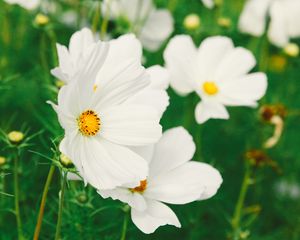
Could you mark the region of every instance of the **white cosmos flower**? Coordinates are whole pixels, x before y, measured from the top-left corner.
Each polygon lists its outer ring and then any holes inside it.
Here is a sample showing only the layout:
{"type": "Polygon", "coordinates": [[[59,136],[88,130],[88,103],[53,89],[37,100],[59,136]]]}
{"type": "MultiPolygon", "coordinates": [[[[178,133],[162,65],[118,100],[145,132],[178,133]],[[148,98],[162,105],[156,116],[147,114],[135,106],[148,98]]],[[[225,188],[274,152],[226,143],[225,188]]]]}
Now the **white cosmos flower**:
{"type": "Polygon", "coordinates": [[[26,9],[31,10],[32,10],[38,7],[40,3],[40,0],[3,0],[6,2],[10,4],[17,4],[26,9]]]}
{"type": "MultiPolygon", "coordinates": [[[[58,105],[52,104],[58,115],[59,121],[65,132],[65,136],[60,145],[60,151],[70,158],[85,181],[98,189],[110,189],[129,182],[136,184],[148,175],[148,166],[146,161],[140,156],[131,150],[128,146],[141,146],[155,143],[161,137],[161,127],[159,123],[159,115],[155,109],[142,103],[127,103],[129,98],[143,90],[149,83],[148,75],[140,63],[140,59],[133,55],[129,57],[124,53],[135,47],[120,42],[114,48],[112,43],[98,42],[93,44],[81,53],[82,44],[74,48],[74,63],[80,62],[76,70],[72,70],[70,75],[62,71],[70,82],[61,88],[58,95],[58,105]]],[[[68,67],[72,66],[69,62],[65,61],[68,67]]]]}
{"type": "MultiPolygon", "coordinates": [[[[68,50],[64,45],[57,44],[57,49],[59,60],[59,66],[52,70],[51,73],[56,77],[66,83],[73,81],[73,76],[86,60],[90,56],[86,56],[88,52],[87,49],[96,44],[95,38],[91,30],[83,27],[83,29],[74,33],[71,37],[68,50]]],[[[166,90],[169,85],[169,74],[167,70],[160,66],[156,65],[147,69],[146,71],[150,78],[150,85],[144,89],[129,97],[127,101],[129,103],[141,103],[155,107],[161,116],[169,104],[169,98],[166,90]]],[[[123,62],[131,58],[138,59],[142,59],[142,47],[138,39],[132,34],[127,34],[110,41],[110,48],[105,63],[104,63],[107,68],[105,72],[113,71],[114,66],[116,59],[122,59],[123,62]]]]}
{"type": "Polygon", "coordinates": [[[180,223],[174,212],[164,203],[177,204],[186,204],[194,201],[207,199],[213,196],[217,191],[222,182],[221,176],[217,170],[207,164],[193,161],[190,161],[195,153],[195,144],[190,134],[183,127],[177,127],[165,132],[159,142],[153,146],[135,149],[142,156],[149,161],[149,176],[141,181],[139,185],[134,188],[130,186],[125,185],[112,190],[99,190],[98,193],[105,198],[109,197],[123,201],[131,206],[131,217],[133,222],[139,229],[145,233],[152,233],[160,226],[168,224],[180,227],[180,223]]]}
{"type": "Polygon", "coordinates": [[[203,3],[207,8],[212,9],[214,6],[215,5],[213,0],[201,0],[203,3]]]}
{"type": "Polygon", "coordinates": [[[156,9],[151,0],[104,0],[103,5],[103,15],[107,14],[113,19],[117,19],[121,18],[128,23],[131,32],[135,33],[142,43],[145,48],[150,51],[156,51],[171,34],[173,32],[173,28],[174,21],[170,12],[166,9],[156,9]]]}
{"type": "Polygon", "coordinates": [[[254,36],[260,37],[264,34],[268,17],[270,17],[270,23],[268,31],[268,36],[270,41],[275,45],[279,47],[283,47],[288,44],[290,38],[300,37],[300,0],[248,0],[243,10],[239,20],[239,29],[243,32],[248,33],[254,36]]]}
{"type": "Polygon", "coordinates": [[[235,48],[231,39],[227,37],[217,36],[208,38],[203,41],[198,49],[196,48],[191,38],[185,35],[180,35],[174,37],[169,43],[164,53],[164,58],[166,63],[166,67],[169,71],[171,76],[170,83],[171,87],[181,95],[185,95],[195,91],[200,97],[202,101],[196,106],[195,113],[196,120],[200,124],[211,118],[224,119],[229,119],[229,114],[224,106],[257,106],[256,101],[260,99],[265,94],[267,86],[267,79],[264,73],[247,73],[257,64],[253,55],[248,49],[240,47],[235,48]]]}

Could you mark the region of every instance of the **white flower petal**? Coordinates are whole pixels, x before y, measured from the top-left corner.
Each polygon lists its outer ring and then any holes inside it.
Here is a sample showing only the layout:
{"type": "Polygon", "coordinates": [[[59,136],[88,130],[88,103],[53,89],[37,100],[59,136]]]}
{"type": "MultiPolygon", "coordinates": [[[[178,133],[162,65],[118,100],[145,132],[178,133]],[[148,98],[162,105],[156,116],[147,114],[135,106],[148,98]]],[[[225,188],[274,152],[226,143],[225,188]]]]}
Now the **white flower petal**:
{"type": "Polygon", "coordinates": [[[140,194],[131,192],[130,189],[126,188],[121,188],[120,187],[110,190],[100,190],[96,191],[104,198],[108,198],[110,197],[114,200],[119,200],[125,203],[126,203],[133,208],[139,211],[144,211],[147,207],[146,201],[144,197],[140,194]]]}
{"type": "Polygon", "coordinates": [[[102,123],[100,133],[100,135],[106,139],[115,143],[130,146],[141,146],[153,143],[157,141],[161,136],[161,132],[162,130],[159,124],[159,117],[156,110],[150,107],[145,106],[141,105],[119,105],[121,106],[111,107],[100,113],[101,123],[102,123]]]}
{"type": "Polygon", "coordinates": [[[197,123],[201,124],[210,119],[229,119],[229,115],[225,107],[221,104],[216,102],[208,101],[203,101],[199,103],[198,103],[195,110],[195,115],[197,123]]]}
{"type": "Polygon", "coordinates": [[[102,75],[100,70],[98,77],[96,85],[97,88],[94,95],[93,104],[92,104],[95,109],[103,110],[107,107],[116,106],[120,104],[124,103],[130,98],[143,89],[147,87],[150,83],[149,77],[146,73],[145,70],[141,65],[140,61],[132,58],[124,62],[117,64],[110,74],[111,76],[102,75]]]}
{"type": "Polygon", "coordinates": [[[293,38],[298,37],[300,36],[300,1],[294,0],[288,0],[290,1],[285,1],[285,9],[287,21],[287,27],[289,36],[293,38]]]}
{"type": "Polygon", "coordinates": [[[158,65],[154,65],[146,69],[146,72],[149,74],[150,78],[150,83],[149,88],[160,90],[165,90],[169,87],[170,79],[170,75],[167,69],[163,67],[158,65]]]}
{"type": "Polygon", "coordinates": [[[272,0],[248,0],[246,3],[239,20],[238,26],[241,32],[248,33],[252,35],[257,37],[262,36],[265,30],[267,18],[268,9],[272,0]]]}
{"type": "Polygon", "coordinates": [[[239,46],[228,53],[223,59],[220,63],[219,67],[216,70],[215,75],[215,79],[220,82],[231,79],[239,77],[246,74],[255,66],[256,62],[254,55],[248,50],[239,46]]]}
{"type": "Polygon", "coordinates": [[[126,102],[128,104],[143,104],[151,106],[155,108],[158,112],[161,117],[169,104],[169,97],[165,89],[168,87],[169,81],[169,75],[168,71],[164,68],[157,65],[147,69],[147,72],[150,76],[150,85],[136,94],[129,98],[126,102]]]}
{"type": "Polygon", "coordinates": [[[205,199],[210,197],[214,195],[217,191],[222,181],[220,173],[215,169],[209,165],[204,163],[194,162],[190,161],[168,172],[164,172],[158,176],[153,177],[151,176],[149,177],[148,186],[144,194],[147,198],[173,204],[184,204],[201,199],[205,199]]]}
{"type": "Polygon", "coordinates": [[[174,22],[172,16],[168,10],[155,10],[151,11],[139,35],[139,37],[145,48],[150,51],[154,51],[158,50],[164,41],[170,36],[173,31],[174,27],[173,28],[174,22]]]}
{"type": "Polygon", "coordinates": [[[202,0],[203,3],[207,8],[212,9],[214,6],[214,1],[212,0],[202,0]]]}
{"type": "Polygon", "coordinates": [[[196,60],[197,50],[190,36],[184,35],[179,35],[172,38],[168,44],[164,53],[164,59],[166,63],[166,67],[170,73],[170,83],[171,87],[181,95],[185,95],[191,93],[194,89],[195,79],[194,81],[195,76],[196,60]]]}
{"type": "Polygon", "coordinates": [[[110,45],[107,57],[103,66],[99,72],[96,84],[99,84],[101,88],[112,80],[118,71],[116,68],[120,65],[124,66],[124,64],[128,66],[128,62],[136,62],[140,63],[142,56],[142,48],[141,44],[134,34],[125,34],[116,39],[111,40],[109,43],[110,45]]]}
{"type": "Polygon", "coordinates": [[[222,60],[228,53],[232,51],[234,47],[231,39],[227,37],[219,36],[209,37],[204,40],[201,44],[198,51],[197,62],[197,66],[198,66],[196,78],[197,80],[197,87],[205,81],[215,80],[215,73],[222,60]]]}
{"type": "Polygon", "coordinates": [[[138,211],[134,209],[131,210],[131,217],[134,224],[143,232],[147,234],[153,233],[159,226],[168,225],[173,225],[177,227],[181,227],[181,225],[177,217],[173,211],[167,206],[164,204],[157,201],[147,201],[147,209],[144,211],[138,211]]]}
{"type": "Polygon", "coordinates": [[[39,6],[40,2],[40,0],[6,0],[4,1],[10,4],[18,4],[24,8],[28,10],[32,10],[37,8],[39,6]]]}
{"type": "Polygon", "coordinates": [[[64,111],[62,108],[57,105],[56,105],[50,101],[47,101],[48,104],[50,104],[57,114],[60,125],[66,130],[69,131],[76,131],[78,128],[77,122],[75,118],[70,114],[69,113],[68,111],[64,111]]]}
{"type": "Polygon", "coordinates": [[[148,162],[148,164],[151,162],[152,158],[153,158],[155,145],[153,143],[152,145],[142,146],[137,147],[133,146],[129,148],[131,149],[143,158],[148,162]]]}
{"type": "Polygon", "coordinates": [[[108,49],[108,44],[99,42],[90,49],[89,54],[88,60],[83,63],[77,73],[73,77],[72,81],[68,84],[60,89],[58,96],[58,104],[60,108],[67,112],[72,114],[74,118],[78,117],[80,113],[89,109],[91,106],[94,95],[94,85],[97,74],[103,63],[107,55],[108,49]]]}
{"type": "Polygon", "coordinates": [[[67,48],[64,46],[57,43],[56,45],[59,63],[59,67],[56,68],[51,70],[51,72],[54,76],[67,83],[68,82],[70,81],[71,77],[74,73],[74,67],[72,63],[72,60],[67,48]]]}
{"type": "Polygon", "coordinates": [[[78,66],[78,63],[83,60],[82,59],[87,49],[94,45],[96,41],[95,40],[93,34],[91,30],[87,28],[83,28],[82,30],[76,32],[71,36],[69,46],[69,51],[72,58],[73,63],[74,61],[74,66],[78,66]]]}
{"type": "Polygon", "coordinates": [[[271,5],[270,13],[270,17],[271,19],[269,28],[268,33],[268,37],[271,42],[275,45],[279,47],[284,47],[289,41],[288,30],[287,25],[287,21],[285,13],[282,8],[284,7],[280,2],[276,1],[271,5]]]}
{"type": "Polygon", "coordinates": [[[267,88],[267,76],[263,73],[254,73],[247,75],[240,78],[232,79],[231,81],[227,81],[222,84],[220,90],[222,97],[220,97],[221,101],[224,105],[231,106],[255,106],[257,101],[265,95],[267,88]]]}
{"type": "Polygon", "coordinates": [[[117,145],[104,140],[96,140],[95,138],[81,137],[81,141],[77,145],[72,145],[73,150],[71,159],[77,159],[73,162],[77,168],[82,168],[83,173],[82,177],[96,189],[111,189],[129,182],[139,181],[141,179],[146,179],[148,172],[147,162],[128,148],[117,145]],[[77,163],[80,163],[79,167],[77,163]]]}
{"type": "Polygon", "coordinates": [[[62,69],[63,68],[57,67],[55,68],[50,71],[53,76],[62,81],[66,83],[69,81],[69,78],[67,74],[63,73],[62,69]]]}
{"type": "Polygon", "coordinates": [[[169,97],[166,91],[164,90],[158,90],[146,88],[148,89],[144,90],[143,90],[129,99],[129,100],[125,102],[128,104],[141,104],[150,106],[156,109],[160,117],[162,116],[166,109],[169,104],[169,97]]]}
{"type": "Polygon", "coordinates": [[[163,135],[159,141],[155,146],[154,150],[154,154],[150,163],[150,176],[153,177],[160,174],[171,170],[175,168],[192,159],[196,149],[196,147],[191,135],[182,127],[176,127],[178,128],[173,128],[169,130],[165,131],[163,135]]]}

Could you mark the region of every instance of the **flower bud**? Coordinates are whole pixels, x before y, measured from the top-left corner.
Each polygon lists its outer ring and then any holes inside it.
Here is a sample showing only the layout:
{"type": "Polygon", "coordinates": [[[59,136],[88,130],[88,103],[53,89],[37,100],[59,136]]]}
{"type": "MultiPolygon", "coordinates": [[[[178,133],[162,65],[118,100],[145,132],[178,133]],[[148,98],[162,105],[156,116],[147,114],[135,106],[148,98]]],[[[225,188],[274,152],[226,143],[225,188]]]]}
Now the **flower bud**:
{"type": "Polygon", "coordinates": [[[38,13],[36,16],[34,22],[35,20],[35,23],[39,26],[43,26],[49,23],[50,20],[49,17],[41,13],[38,13]]]}
{"type": "Polygon", "coordinates": [[[17,131],[13,131],[11,132],[7,135],[9,140],[14,143],[18,143],[22,141],[24,138],[24,134],[21,132],[17,131]]]}
{"type": "Polygon", "coordinates": [[[184,27],[188,30],[195,30],[199,28],[201,23],[200,17],[196,14],[190,14],[186,16],[183,23],[184,27]]]}
{"type": "Polygon", "coordinates": [[[68,167],[72,165],[73,165],[73,164],[70,158],[65,155],[66,154],[61,153],[60,157],[60,161],[62,164],[63,165],[66,167],[68,167]]]}
{"type": "Polygon", "coordinates": [[[0,157],[0,166],[4,165],[6,162],[6,158],[1,156],[0,157]]]}
{"type": "Polygon", "coordinates": [[[286,57],[279,55],[272,55],[270,58],[269,63],[269,67],[271,71],[280,73],[285,71],[283,70],[285,70],[287,65],[287,61],[286,57]]]}
{"type": "Polygon", "coordinates": [[[59,88],[63,87],[65,84],[66,83],[60,80],[57,80],[55,83],[56,87],[59,88]]]}
{"type": "Polygon", "coordinates": [[[77,195],[76,198],[79,203],[85,203],[89,200],[88,199],[85,193],[81,193],[77,195]]]}
{"type": "Polygon", "coordinates": [[[221,17],[219,18],[218,18],[217,22],[219,26],[226,28],[229,28],[232,24],[231,19],[226,17],[221,17]]]}
{"type": "Polygon", "coordinates": [[[284,50],[283,48],[285,54],[290,57],[295,57],[299,56],[299,46],[297,44],[293,43],[288,43],[284,48],[284,50]]]}

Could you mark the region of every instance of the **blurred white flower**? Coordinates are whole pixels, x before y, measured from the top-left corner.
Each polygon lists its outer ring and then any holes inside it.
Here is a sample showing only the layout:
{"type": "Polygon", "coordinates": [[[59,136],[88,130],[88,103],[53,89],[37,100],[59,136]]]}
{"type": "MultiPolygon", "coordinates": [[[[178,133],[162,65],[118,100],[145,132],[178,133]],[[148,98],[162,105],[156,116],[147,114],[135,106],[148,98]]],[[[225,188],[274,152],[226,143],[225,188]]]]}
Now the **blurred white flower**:
{"type": "Polygon", "coordinates": [[[222,182],[222,178],[219,172],[208,164],[192,161],[191,160],[195,152],[195,144],[190,134],[183,127],[177,127],[165,132],[159,142],[153,146],[135,149],[139,154],[149,161],[149,176],[140,182],[138,186],[134,188],[125,185],[112,190],[99,190],[98,193],[105,198],[109,197],[123,201],[131,206],[131,217],[133,222],[139,229],[145,233],[152,233],[160,226],[169,224],[177,227],[181,226],[177,217],[173,211],[163,203],[178,204],[186,204],[198,200],[202,200],[210,198],[216,193],[222,182]]]}
{"type": "Polygon", "coordinates": [[[108,16],[113,19],[122,19],[128,23],[129,27],[129,31],[135,33],[142,43],[145,48],[150,51],[155,51],[159,49],[166,39],[170,36],[173,31],[173,27],[174,21],[172,16],[170,12],[166,9],[156,9],[151,0],[104,0],[103,5],[103,14],[108,16]]]}
{"type": "Polygon", "coordinates": [[[279,47],[283,47],[288,44],[290,38],[300,37],[300,0],[248,0],[243,10],[239,20],[239,27],[240,31],[251,34],[252,35],[258,37],[262,36],[264,34],[268,17],[270,17],[270,23],[268,31],[268,37],[270,41],[275,45],[279,47]]]}
{"type": "Polygon", "coordinates": [[[215,5],[213,0],[201,0],[203,3],[207,8],[212,9],[214,6],[215,5]]]}
{"type": "Polygon", "coordinates": [[[279,181],[275,184],[275,191],[282,197],[287,197],[295,200],[300,198],[300,187],[298,182],[292,181],[288,181],[284,179],[279,181]]]}
{"type": "MultiPolygon", "coordinates": [[[[59,59],[59,66],[51,71],[52,74],[66,83],[72,81],[74,75],[86,60],[87,56],[85,56],[86,50],[95,45],[96,41],[91,30],[86,28],[73,34],[70,40],[69,49],[57,43],[57,48],[59,59]]],[[[133,104],[140,104],[138,103],[149,105],[155,107],[161,116],[169,104],[169,98],[166,90],[169,85],[169,74],[167,70],[160,66],[156,65],[149,68],[146,71],[150,78],[150,85],[128,98],[127,102],[133,104]]],[[[109,61],[106,65],[114,66],[115,57],[119,55],[124,59],[128,58],[141,59],[142,57],[142,47],[140,43],[133,34],[126,34],[114,40],[109,41],[110,47],[108,59],[106,62],[109,61]]]]}
{"type": "Polygon", "coordinates": [[[208,38],[203,41],[198,49],[196,48],[191,38],[186,35],[180,35],[174,37],[169,43],[164,53],[165,64],[170,73],[170,84],[172,88],[182,95],[188,94],[194,91],[199,95],[202,100],[196,107],[195,112],[196,121],[200,124],[211,118],[222,119],[229,119],[229,114],[224,106],[256,106],[259,99],[264,96],[267,86],[267,79],[264,73],[247,73],[257,64],[253,55],[248,49],[240,47],[235,48],[231,39],[227,37],[217,36],[208,38]]]}
{"type": "Polygon", "coordinates": [[[35,9],[39,6],[40,2],[40,0],[3,0],[7,3],[12,4],[17,4],[26,9],[31,10],[35,9]]]}
{"type": "MultiPolygon", "coordinates": [[[[58,115],[59,122],[65,131],[65,136],[60,145],[60,151],[70,158],[85,181],[98,189],[110,189],[131,182],[135,185],[148,174],[148,166],[146,161],[140,156],[131,150],[128,146],[142,146],[157,142],[161,135],[161,128],[157,111],[153,108],[142,103],[127,103],[129,98],[145,88],[149,83],[148,75],[140,63],[140,57],[133,53],[137,51],[135,37],[130,38],[121,38],[113,43],[97,42],[92,44],[82,51],[90,39],[83,38],[79,41],[71,41],[70,52],[64,47],[60,46],[63,54],[60,58],[60,70],[59,74],[70,82],[61,88],[58,95],[58,105],[51,104],[58,115]]],[[[80,37],[79,33],[71,38],[80,37]]]]}

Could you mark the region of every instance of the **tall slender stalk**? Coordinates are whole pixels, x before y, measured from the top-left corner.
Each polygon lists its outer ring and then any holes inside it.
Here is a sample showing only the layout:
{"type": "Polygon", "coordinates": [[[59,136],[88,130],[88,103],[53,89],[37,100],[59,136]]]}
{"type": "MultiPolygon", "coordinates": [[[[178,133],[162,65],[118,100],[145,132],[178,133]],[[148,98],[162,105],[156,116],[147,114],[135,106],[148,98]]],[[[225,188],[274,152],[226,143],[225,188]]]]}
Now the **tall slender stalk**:
{"type": "Polygon", "coordinates": [[[41,202],[40,206],[39,213],[36,226],[35,229],[34,236],[34,240],[38,240],[42,224],[42,220],[43,220],[45,206],[48,193],[50,184],[52,180],[55,170],[55,166],[53,165],[51,165],[44,188],[41,202]]]}
{"type": "Polygon", "coordinates": [[[240,226],[241,218],[243,214],[243,210],[245,201],[246,193],[247,195],[248,188],[251,182],[251,169],[249,165],[250,164],[246,164],[246,169],[244,177],[241,188],[238,199],[235,209],[231,224],[232,224],[233,234],[233,239],[235,240],[239,240],[240,238],[240,226]]]}
{"type": "Polygon", "coordinates": [[[92,22],[92,29],[93,33],[96,33],[98,29],[98,26],[101,15],[101,4],[102,3],[98,2],[96,7],[92,22]]]}
{"type": "Polygon", "coordinates": [[[19,160],[20,156],[19,149],[17,149],[17,152],[14,158],[14,196],[15,202],[14,200],[15,206],[15,213],[17,225],[17,229],[18,237],[19,240],[23,240],[24,239],[22,229],[22,224],[20,212],[19,201],[19,185],[18,172],[18,168],[19,160]]]}
{"type": "Polygon", "coordinates": [[[59,206],[57,222],[55,238],[55,240],[59,240],[60,238],[61,229],[62,217],[63,207],[64,199],[65,189],[66,187],[67,173],[64,173],[61,185],[61,190],[59,200],[59,206]]]}
{"type": "Polygon", "coordinates": [[[120,240],[125,240],[126,238],[128,223],[129,217],[129,213],[130,209],[129,206],[126,206],[124,210],[125,214],[123,223],[122,232],[120,240]]]}

